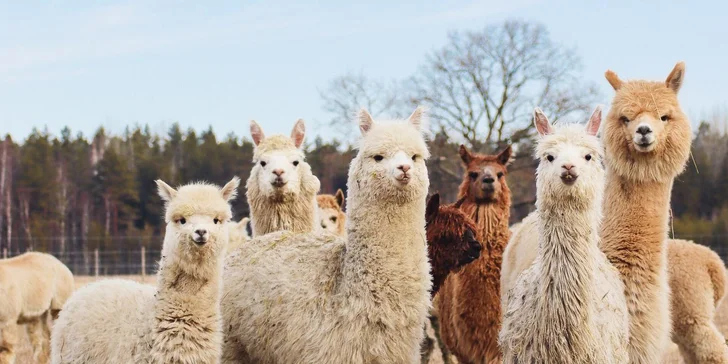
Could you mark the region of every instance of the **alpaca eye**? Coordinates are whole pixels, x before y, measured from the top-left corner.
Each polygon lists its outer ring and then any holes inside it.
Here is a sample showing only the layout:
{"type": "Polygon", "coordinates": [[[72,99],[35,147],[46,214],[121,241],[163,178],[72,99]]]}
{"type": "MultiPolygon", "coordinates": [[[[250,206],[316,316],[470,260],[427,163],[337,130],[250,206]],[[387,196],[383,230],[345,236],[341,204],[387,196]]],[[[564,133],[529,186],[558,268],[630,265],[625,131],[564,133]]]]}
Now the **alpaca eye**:
{"type": "Polygon", "coordinates": [[[330,218],[331,221],[335,223],[337,221],[337,217],[333,216],[330,218]]]}
{"type": "Polygon", "coordinates": [[[667,115],[663,115],[662,117],[661,115],[661,119],[664,123],[665,122],[669,121],[670,117],[667,115]]]}
{"type": "Polygon", "coordinates": [[[625,123],[625,124],[630,122],[630,120],[625,116],[621,116],[619,120],[623,123],[625,123]]]}
{"type": "Polygon", "coordinates": [[[186,223],[186,219],[185,218],[181,218],[177,220],[178,223],[184,225],[186,223]]]}
{"type": "Polygon", "coordinates": [[[298,162],[297,160],[293,162],[294,167],[295,166],[298,166],[299,164],[299,160],[298,162]]]}
{"type": "Polygon", "coordinates": [[[373,158],[374,160],[378,162],[383,160],[385,158],[381,155],[375,155],[373,158]]]}
{"type": "Polygon", "coordinates": [[[412,158],[413,161],[416,161],[417,155],[413,155],[412,158]]]}
{"type": "Polygon", "coordinates": [[[469,172],[469,177],[474,180],[478,178],[478,173],[476,172],[469,172]]]}
{"type": "Polygon", "coordinates": [[[590,154],[587,154],[585,157],[586,160],[589,161],[593,158],[592,157],[590,154]]]}
{"type": "Polygon", "coordinates": [[[221,221],[217,218],[216,218],[213,220],[215,225],[216,224],[217,224],[221,221]]]}
{"type": "Polygon", "coordinates": [[[549,162],[553,162],[555,158],[551,155],[547,155],[547,159],[549,162]]]}
{"type": "Polygon", "coordinates": [[[261,161],[260,164],[263,168],[264,167],[266,166],[266,162],[265,161],[261,161]]]}
{"type": "Polygon", "coordinates": [[[504,174],[502,173],[504,172],[498,172],[497,175],[498,178],[502,178],[504,174]]]}

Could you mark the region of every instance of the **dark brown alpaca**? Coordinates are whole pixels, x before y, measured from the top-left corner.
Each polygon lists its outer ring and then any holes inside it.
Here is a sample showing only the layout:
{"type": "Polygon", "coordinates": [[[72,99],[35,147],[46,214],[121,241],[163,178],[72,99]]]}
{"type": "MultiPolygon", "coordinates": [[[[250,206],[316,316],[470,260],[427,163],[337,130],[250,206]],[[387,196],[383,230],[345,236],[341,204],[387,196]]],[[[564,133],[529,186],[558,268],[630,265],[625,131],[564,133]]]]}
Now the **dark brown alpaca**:
{"type": "Polygon", "coordinates": [[[432,297],[437,293],[448,274],[477,259],[482,249],[481,243],[475,239],[477,228],[473,221],[459,209],[463,199],[452,205],[439,205],[439,192],[429,198],[426,210],[426,235],[428,247],[428,255],[431,263],[433,284],[431,293],[432,297]]]}
{"type": "Polygon", "coordinates": [[[466,168],[465,174],[459,190],[458,198],[465,198],[460,209],[473,220],[477,227],[477,238],[484,247],[480,257],[457,273],[448,276],[440,289],[436,304],[439,313],[440,333],[446,346],[458,359],[459,363],[482,363],[501,362],[501,355],[497,341],[501,323],[500,288],[500,272],[503,252],[510,236],[508,225],[511,200],[510,191],[506,183],[506,166],[510,163],[511,151],[510,146],[497,155],[472,154],[462,144],[459,151],[466,168]]]}

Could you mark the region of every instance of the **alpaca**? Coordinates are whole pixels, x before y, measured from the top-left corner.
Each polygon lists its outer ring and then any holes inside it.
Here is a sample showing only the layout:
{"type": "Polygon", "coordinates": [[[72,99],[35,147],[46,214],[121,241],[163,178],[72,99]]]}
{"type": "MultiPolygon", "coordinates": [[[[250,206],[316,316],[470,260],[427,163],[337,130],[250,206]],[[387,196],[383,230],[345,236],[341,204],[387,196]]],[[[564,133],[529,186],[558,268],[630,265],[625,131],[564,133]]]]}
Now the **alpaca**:
{"type": "Polygon", "coordinates": [[[714,324],[715,313],[726,294],[726,282],[728,278],[725,265],[719,256],[707,247],[696,244],[691,241],[674,239],[669,241],[668,250],[668,260],[669,282],[671,290],[672,328],[672,339],[678,346],[685,363],[728,363],[728,349],[725,338],[714,324]]]}
{"type": "Polygon", "coordinates": [[[430,155],[423,136],[423,109],[417,108],[406,121],[375,122],[366,110],[359,111],[358,122],[362,133],[357,154],[350,164],[347,186],[347,238],[342,238],[325,231],[298,234],[282,231],[255,238],[232,254],[226,262],[222,307],[226,333],[222,361],[229,363],[413,363],[419,359],[419,350],[430,302],[431,277],[425,238],[425,205],[429,183],[425,161],[430,155]]]}
{"type": "Polygon", "coordinates": [[[329,231],[340,236],[345,236],[345,224],[346,216],[342,209],[345,201],[345,198],[342,190],[338,189],[335,195],[321,194],[316,197],[321,228],[329,231]]]}
{"type": "Polygon", "coordinates": [[[505,363],[628,363],[627,349],[629,324],[623,284],[618,271],[613,267],[598,247],[598,236],[604,180],[601,148],[596,137],[601,121],[601,107],[597,107],[586,126],[586,131],[574,124],[554,129],[538,107],[534,113],[534,123],[540,136],[535,149],[535,157],[540,160],[537,170],[537,226],[538,234],[537,255],[532,265],[519,276],[514,288],[503,294],[503,324],[499,338],[505,363]]]}
{"type": "Polygon", "coordinates": [[[461,144],[459,152],[466,169],[457,198],[465,198],[461,208],[477,225],[477,240],[483,244],[483,250],[479,258],[472,263],[463,267],[460,272],[447,276],[435,300],[435,304],[439,313],[440,334],[448,349],[457,357],[459,362],[470,363],[479,363],[500,362],[501,358],[497,340],[501,321],[500,288],[500,273],[502,254],[510,235],[508,224],[510,213],[510,191],[506,182],[506,166],[510,163],[511,147],[507,147],[496,156],[473,154],[461,144]]]}
{"type": "MultiPolygon", "coordinates": [[[[474,222],[459,209],[465,199],[461,199],[451,205],[440,205],[440,196],[437,192],[428,200],[426,208],[426,234],[429,258],[431,266],[432,282],[431,297],[435,296],[447,276],[452,272],[456,272],[479,257],[483,246],[475,238],[477,228],[474,222]]],[[[427,363],[434,349],[434,343],[437,342],[442,352],[447,352],[438,334],[437,315],[430,315],[430,324],[433,328],[434,337],[430,337],[426,331],[422,351],[422,357],[423,363],[427,363]]]]}
{"type": "Polygon", "coordinates": [[[432,285],[431,296],[435,296],[445,279],[451,272],[455,272],[478,258],[482,249],[481,243],[475,239],[477,228],[474,222],[459,209],[465,199],[461,199],[453,205],[440,205],[439,193],[435,193],[428,201],[426,209],[426,233],[428,252],[432,273],[432,285]]]}
{"type": "Polygon", "coordinates": [[[601,231],[601,249],[620,272],[623,280],[630,318],[629,358],[632,363],[658,363],[670,340],[671,324],[666,248],[671,190],[674,178],[684,170],[691,147],[691,131],[690,122],[679,106],[677,95],[684,79],[685,65],[681,62],[675,66],[664,83],[639,80],[621,81],[613,71],[607,71],[604,75],[616,92],[604,126],[605,161],[607,174],[601,231]]]}
{"type": "Polygon", "coordinates": [[[52,333],[52,360],[53,364],[68,363],[219,363],[222,340],[220,301],[223,265],[228,239],[228,222],[232,215],[229,202],[236,197],[240,180],[235,177],[222,188],[207,183],[194,183],[175,189],[160,180],[156,180],[161,198],[165,201],[165,213],[166,229],[156,287],[126,280],[114,279],[99,281],[85,286],[72,295],[61,313],[52,333]]]}
{"type": "Polygon", "coordinates": [[[251,238],[247,230],[248,223],[250,222],[250,218],[246,217],[237,222],[228,222],[229,228],[229,243],[227,249],[227,254],[230,254],[238,247],[251,239],[251,238]]]}
{"type": "MultiPolygon", "coordinates": [[[[715,313],[726,293],[727,272],[722,260],[717,254],[708,248],[690,241],[670,239],[667,245],[667,253],[669,286],[672,293],[670,298],[672,323],[673,341],[677,343],[682,355],[687,363],[728,363],[728,352],[724,337],[716,328],[714,322],[715,313]]],[[[517,276],[528,267],[536,257],[537,243],[537,212],[528,215],[522,222],[518,231],[512,236],[504,253],[501,284],[502,291],[506,292],[514,286],[517,276]]]]}
{"type": "Polygon", "coordinates": [[[50,330],[48,326],[48,317],[49,313],[55,319],[62,307],[71,295],[74,288],[74,279],[70,270],[60,261],[52,255],[36,252],[28,252],[12,258],[0,260],[0,364],[9,364],[14,362],[18,350],[19,330],[19,325],[25,324],[27,333],[31,343],[35,363],[47,363],[50,355],[50,330]]]}
{"type": "Polygon", "coordinates": [[[253,160],[254,164],[246,184],[248,202],[252,229],[252,236],[256,237],[280,230],[288,230],[295,233],[309,232],[317,229],[318,222],[315,196],[320,188],[320,181],[314,176],[301,148],[305,135],[305,122],[299,119],[294,126],[290,138],[282,135],[265,136],[261,127],[253,120],[250,124],[250,132],[255,145],[253,160]]]}

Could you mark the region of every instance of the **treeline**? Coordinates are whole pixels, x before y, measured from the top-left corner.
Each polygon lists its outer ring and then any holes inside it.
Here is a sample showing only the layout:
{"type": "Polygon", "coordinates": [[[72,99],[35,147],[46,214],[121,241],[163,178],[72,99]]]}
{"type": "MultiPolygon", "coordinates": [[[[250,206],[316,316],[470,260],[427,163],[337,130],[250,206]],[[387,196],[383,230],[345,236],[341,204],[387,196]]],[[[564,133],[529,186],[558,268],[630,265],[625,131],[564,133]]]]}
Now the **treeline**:
{"type": "MultiPolygon", "coordinates": [[[[165,135],[156,135],[147,127],[130,128],[121,135],[111,135],[101,128],[89,139],[66,128],[57,136],[45,131],[34,130],[23,142],[17,142],[6,136],[0,147],[0,246],[13,253],[29,249],[58,252],[104,249],[137,249],[142,245],[154,250],[159,248],[163,231],[162,203],[157,195],[154,180],[160,178],[174,185],[200,180],[222,184],[236,174],[245,182],[251,169],[253,146],[249,139],[230,134],[219,140],[211,128],[199,133],[192,129],[184,131],[175,123],[165,135]]],[[[690,237],[710,245],[720,243],[728,234],[728,136],[703,122],[696,132],[691,158],[684,173],[677,179],[673,190],[672,209],[676,236],[690,237]]],[[[356,151],[334,140],[328,142],[316,137],[305,144],[307,160],[321,181],[321,193],[332,193],[339,188],[346,190],[348,166],[356,151]]],[[[428,162],[432,192],[439,191],[446,201],[453,201],[462,175],[461,164],[457,152],[459,144],[452,142],[446,130],[441,130],[428,142],[433,156],[428,162]]],[[[533,209],[535,188],[534,175],[536,162],[531,156],[531,139],[519,142],[515,162],[510,168],[508,182],[513,194],[512,222],[517,222],[533,209]]],[[[241,189],[241,197],[234,202],[235,220],[249,214],[244,193],[241,189]]]]}

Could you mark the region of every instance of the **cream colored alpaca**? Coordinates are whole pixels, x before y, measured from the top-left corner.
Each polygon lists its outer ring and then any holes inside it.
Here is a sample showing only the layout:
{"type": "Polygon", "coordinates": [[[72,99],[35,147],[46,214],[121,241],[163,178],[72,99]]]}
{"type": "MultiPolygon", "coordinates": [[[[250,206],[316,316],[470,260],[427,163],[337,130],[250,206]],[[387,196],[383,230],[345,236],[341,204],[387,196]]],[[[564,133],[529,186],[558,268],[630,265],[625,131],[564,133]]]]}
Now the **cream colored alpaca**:
{"type": "Polygon", "coordinates": [[[165,212],[166,229],[156,287],[125,280],[105,280],[90,284],[78,290],[65,305],[52,333],[52,360],[54,364],[71,363],[219,363],[222,341],[220,303],[223,263],[228,242],[228,221],[232,216],[229,202],[236,197],[239,180],[236,176],[221,189],[214,185],[199,183],[182,186],[177,190],[158,180],[159,194],[166,203],[165,212]]]}
{"type": "Polygon", "coordinates": [[[247,226],[250,221],[250,218],[246,217],[237,222],[232,221],[228,223],[229,227],[229,242],[227,250],[227,254],[231,254],[238,247],[247,242],[252,238],[248,235],[247,226]]]}
{"type": "Polygon", "coordinates": [[[407,120],[388,123],[374,122],[366,111],[360,112],[359,123],[362,134],[358,153],[349,166],[347,238],[342,238],[325,231],[298,234],[282,231],[255,238],[232,254],[226,262],[223,307],[226,334],[223,357],[225,363],[343,363],[352,364],[375,363],[416,363],[419,359],[419,349],[430,304],[431,277],[425,238],[425,205],[429,183],[425,161],[430,155],[421,133],[423,110],[417,109],[407,120]]]}
{"type": "Polygon", "coordinates": [[[536,146],[535,156],[540,160],[537,172],[537,188],[538,252],[533,264],[520,275],[514,287],[503,295],[503,324],[499,337],[504,363],[627,363],[628,317],[623,284],[618,273],[598,247],[598,231],[604,181],[604,170],[601,163],[601,148],[596,136],[601,120],[601,108],[596,109],[584,131],[581,126],[569,125],[553,129],[544,114],[537,108],[534,114],[534,122],[541,137],[536,146]]]}
{"type": "Polygon", "coordinates": [[[250,208],[250,215],[253,237],[281,230],[287,230],[297,233],[308,232],[317,229],[319,224],[315,197],[320,188],[320,182],[312,173],[301,148],[305,135],[305,123],[299,119],[294,126],[290,138],[282,135],[265,136],[262,129],[255,121],[251,121],[250,130],[255,146],[253,160],[254,166],[246,183],[248,204],[250,208]]]}
{"type": "Polygon", "coordinates": [[[335,195],[321,194],[316,197],[318,208],[318,214],[321,228],[329,231],[340,236],[345,236],[346,234],[345,228],[346,216],[342,209],[345,201],[345,198],[342,190],[338,189],[335,195]]]}
{"type": "Polygon", "coordinates": [[[611,71],[606,71],[606,78],[616,91],[610,111],[605,120],[603,141],[605,148],[607,179],[605,188],[604,215],[600,236],[602,250],[622,275],[630,317],[630,361],[634,363],[658,363],[670,340],[671,323],[667,263],[667,239],[670,199],[674,178],[684,170],[689,154],[692,136],[689,120],[680,107],[677,96],[684,78],[684,63],[677,64],[664,82],[655,82],[638,80],[622,81],[611,71]]]}
{"type": "Polygon", "coordinates": [[[74,279],[72,274],[66,266],[52,255],[36,252],[29,252],[16,257],[0,260],[0,364],[8,364],[13,363],[18,349],[19,331],[20,325],[25,324],[27,333],[32,346],[34,362],[39,363],[47,363],[50,355],[50,330],[48,326],[48,318],[49,312],[55,319],[62,307],[74,290],[74,279]]]}

